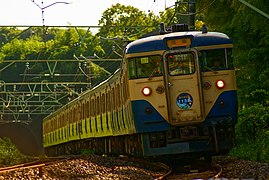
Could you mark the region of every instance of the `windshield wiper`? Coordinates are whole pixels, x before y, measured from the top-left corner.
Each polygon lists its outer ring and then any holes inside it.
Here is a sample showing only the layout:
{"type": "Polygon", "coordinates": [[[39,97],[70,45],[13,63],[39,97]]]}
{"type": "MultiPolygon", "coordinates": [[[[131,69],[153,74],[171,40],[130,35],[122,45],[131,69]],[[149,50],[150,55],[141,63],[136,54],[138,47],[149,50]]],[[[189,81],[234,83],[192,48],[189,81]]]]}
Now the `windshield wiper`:
{"type": "Polygon", "coordinates": [[[158,72],[159,67],[156,67],[152,72],[149,77],[148,80],[151,80],[154,74],[156,74],[157,70],[158,72]]]}
{"type": "Polygon", "coordinates": [[[215,73],[216,74],[219,72],[207,66],[204,66],[205,69],[210,70],[210,71],[215,73]]]}

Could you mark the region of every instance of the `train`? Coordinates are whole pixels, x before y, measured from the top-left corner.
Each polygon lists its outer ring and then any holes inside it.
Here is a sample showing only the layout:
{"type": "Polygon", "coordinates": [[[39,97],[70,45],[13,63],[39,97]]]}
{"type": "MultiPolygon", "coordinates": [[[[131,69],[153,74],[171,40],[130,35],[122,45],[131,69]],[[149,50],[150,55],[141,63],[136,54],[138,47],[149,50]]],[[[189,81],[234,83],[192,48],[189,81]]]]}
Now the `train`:
{"type": "Polygon", "coordinates": [[[76,98],[43,119],[43,146],[47,155],[54,156],[65,154],[78,154],[84,150],[98,154],[123,155],[149,158],[168,157],[186,157],[199,158],[203,157],[210,158],[216,155],[226,154],[234,146],[235,138],[235,125],[237,121],[237,93],[235,69],[233,63],[233,40],[223,33],[217,32],[209,32],[204,28],[200,31],[189,31],[187,24],[177,24],[167,29],[162,23],[158,33],[129,42],[124,49],[121,67],[105,80],[93,88],[86,91],[76,98]]]}

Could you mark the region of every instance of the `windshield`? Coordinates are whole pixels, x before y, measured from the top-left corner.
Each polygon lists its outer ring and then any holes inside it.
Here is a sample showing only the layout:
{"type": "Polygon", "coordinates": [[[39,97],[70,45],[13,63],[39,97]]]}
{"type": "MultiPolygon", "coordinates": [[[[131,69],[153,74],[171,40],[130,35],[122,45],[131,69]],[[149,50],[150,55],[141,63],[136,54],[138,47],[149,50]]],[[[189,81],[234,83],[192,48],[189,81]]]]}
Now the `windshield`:
{"type": "Polygon", "coordinates": [[[195,72],[194,64],[194,55],[191,53],[184,53],[180,54],[168,54],[166,57],[166,58],[168,62],[168,66],[169,74],[172,75],[184,75],[191,74],[195,72]]]}
{"type": "Polygon", "coordinates": [[[161,76],[162,74],[162,69],[161,56],[159,55],[152,55],[154,56],[149,56],[130,58],[129,57],[128,61],[129,79],[142,78],[147,78],[157,76],[161,76]]]}
{"type": "Polygon", "coordinates": [[[215,49],[213,50],[204,50],[200,51],[199,58],[201,63],[202,69],[202,71],[212,71],[218,70],[231,69],[233,68],[232,53],[232,49],[215,49]]]}

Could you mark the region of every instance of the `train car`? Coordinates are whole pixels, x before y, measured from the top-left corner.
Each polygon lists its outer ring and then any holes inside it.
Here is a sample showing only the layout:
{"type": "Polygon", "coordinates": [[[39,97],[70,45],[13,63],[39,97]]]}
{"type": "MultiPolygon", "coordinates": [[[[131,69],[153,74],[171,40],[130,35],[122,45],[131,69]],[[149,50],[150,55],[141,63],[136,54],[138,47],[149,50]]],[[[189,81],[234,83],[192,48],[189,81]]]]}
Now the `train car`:
{"type": "Polygon", "coordinates": [[[53,155],[64,153],[75,153],[83,149],[87,149],[97,153],[136,155],[144,157],[174,156],[185,157],[210,157],[214,155],[227,153],[233,146],[235,137],[234,127],[237,120],[237,95],[232,50],[233,46],[232,41],[228,36],[222,33],[202,31],[189,31],[187,25],[176,25],[167,31],[162,25],[160,34],[139,39],[128,44],[124,52],[124,57],[121,68],[103,83],[90,90],[44,119],[43,124],[43,134],[44,146],[48,154],[53,155]]]}

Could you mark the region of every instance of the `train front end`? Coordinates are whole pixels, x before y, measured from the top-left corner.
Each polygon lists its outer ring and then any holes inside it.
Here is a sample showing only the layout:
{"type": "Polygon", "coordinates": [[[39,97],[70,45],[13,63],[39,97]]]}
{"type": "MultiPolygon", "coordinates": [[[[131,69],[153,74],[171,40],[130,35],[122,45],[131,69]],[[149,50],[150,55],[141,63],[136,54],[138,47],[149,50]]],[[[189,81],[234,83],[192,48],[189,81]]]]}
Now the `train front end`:
{"type": "Polygon", "coordinates": [[[237,98],[235,76],[235,71],[233,67],[232,50],[232,42],[225,34],[213,32],[208,33],[198,32],[173,32],[149,37],[135,41],[127,46],[126,51],[126,60],[128,68],[129,76],[128,84],[132,106],[133,117],[137,133],[141,134],[144,156],[156,156],[177,155],[185,157],[189,155],[193,157],[210,156],[217,154],[222,154],[228,152],[234,144],[234,127],[237,117],[237,98]]]}

